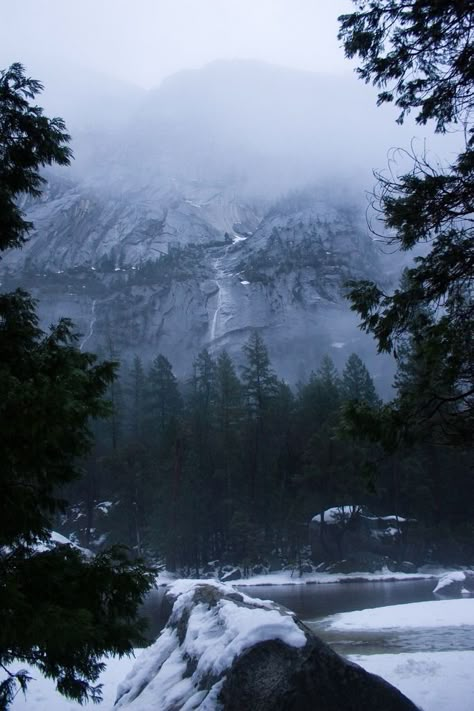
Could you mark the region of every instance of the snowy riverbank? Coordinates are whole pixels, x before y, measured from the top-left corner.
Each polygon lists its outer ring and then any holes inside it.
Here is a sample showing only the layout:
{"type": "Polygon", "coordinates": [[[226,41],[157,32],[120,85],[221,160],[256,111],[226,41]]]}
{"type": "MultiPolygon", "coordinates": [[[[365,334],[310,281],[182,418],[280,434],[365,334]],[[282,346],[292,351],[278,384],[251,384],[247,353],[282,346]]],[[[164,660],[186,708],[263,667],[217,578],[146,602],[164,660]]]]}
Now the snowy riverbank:
{"type": "Polygon", "coordinates": [[[327,628],[333,631],[353,631],[357,630],[361,632],[400,629],[455,627],[462,626],[472,626],[474,650],[474,598],[468,599],[437,600],[376,608],[337,614],[328,619],[327,628]]]}
{"type": "MultiPolygon", "coordinates": [[[[412,653],[364,655],[352,655],[348,658],[360,665],[370,672],[381,676],[398,688],[425,711],[467,711],[474,696],[474,678],[472,672],[474,665],[474,652],[453,652],[412,653]]],[[[37,671],[31,670],[34,678],[30,685],[30,689],[25,700],[22,694],[18,694],[12,707],[16,711],[84,711],[85,707],[70,701],[56,693],[53,681],[43,678],[37,671]]],[[[104,701],[99,707],[93,707],[105,711],[111,711],[116,697],[117,687],[131,670],[137,659],[131,658],[110,660],[99,680],[103,685],[104,701]]],[[[141,654],[141,650],[137,650],[137,657],[141,654]]]]}
{"type": "MultiPolygon", "coordinates": [[[[384,568],[379,571],[372,573],[362,571],[350,573],[338,573],[316,572],[299,574],[297,570],[285,570],[239,578],[227,582],[239,587],[298,585],[306,585],[329,584],[343,582],[387,582],[410,581],[429,579],[438,580],[452,571],[445,569],[424,566],[421,571],[412,573],[392,572],[388,568],[384,568]]],[[[156,583],[158,587],[165,586],[172,584],[178,579],[175,575],[164,570],[157,578],[156,583]]]]}
{"type": "Polygon", "coordinates": [[[363,667],[368,671],[382,677],[401,691],[424,711],[469,711],[474,704],[474,679],[472,671],[474,667],[474,651],[454,651],[450,652],[409,653],[364,655],[352,655],[348,658],[363,667]]]}
{"type": "MultiPolygon", "coordinates": [[[[392,606],[333,615],[322,622],[325,628],[341,634],[356,636],[372,632],[382,639],[384,631],[399,630],[415,639],[430,630],[441,631],[451,651],[445,649],[426,651],[419,649],[408,653],[401,648],[399,653],[350,654],[349,658],[371,672],[378,674],[397,687],[425,711],[466,711],[474,698],[474,679],[472,672],[474,665],[474,599],[466,599],[433,601],[392,606]],[[465,639],[472,631],[472,648],[456,651],[456,630],[462,629],[465,639]]],[[[33,711],[79,711],[81,707],[56,693],[52,682],[43,678],[36,670],[32,670],[33,677],[26,700],[20,692],[11,708],[15,711],[26,709],[33,711]]],[[[112,659],[108,661],[107,668],[98,681],[103,684],[104,702],[99,708],[110,711],[115,700],[117,688],[137,661],[131,658],[119,660],[112,659]]]]}
{"type": "Polygon", "coordinates": [[[410,633],[415,640],[418,635],[421,648],[429,638],[429,630],[436,630],[438,641],[443,636],[443,646],[456,647],[457,628],[462,628],[464,638],[469,637],[471,641],[469,650],[403,652],[384,654],[350,654],[349,658],[369,671],[381,676],[398,688],[424,711],[466,711],[474,707],[474,677],[472,673],[474,666],[474,599],[458,599],[454,600],[439,600],[337,614],[326,620],[328,629],[351,634],[374,632],[380,638],[387,631],[397,630],[404,634],[410,633]]]}

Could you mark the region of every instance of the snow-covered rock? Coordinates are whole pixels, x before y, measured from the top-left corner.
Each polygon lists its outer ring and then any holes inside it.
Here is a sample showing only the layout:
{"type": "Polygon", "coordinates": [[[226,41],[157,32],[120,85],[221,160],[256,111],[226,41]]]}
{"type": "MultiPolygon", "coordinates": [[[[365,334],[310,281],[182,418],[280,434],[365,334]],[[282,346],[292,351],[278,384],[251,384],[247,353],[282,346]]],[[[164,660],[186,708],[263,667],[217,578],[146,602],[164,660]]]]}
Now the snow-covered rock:
{"type": "Polygon", "coordinates": [[[301,711],[306,708],[315,711],[381,711],[415,711],[415,706],[399,692],[381,679],[344,660],[318,639],[287,610],[267,601],[250,598],[228,585],[216,582],[183,580],[176,583],[169,591],[175,600],[170,620],[156,642],[141,655],[131,672],[119,687],[116,708],[134,711],[210,710],[233,711],[248,709],[263,711],[301,711]]]}
{"type": "MultiPolygon", "coordinates": [[[[313,561],[318,562],[323,561],[327,562],[344,561],[347,565],[336,572],[352,572],[366,570],[374,572],[387,564],[393,570],[398,569],[391,559],[400,560],[409,558],[414,549],[408,535],[417,522],[394,514],[382,516],[373,515],[365,506],[344,504],[330,508],[313,516],[310,525],[310,536],[313,561]]],[[[404,564],[405,572],[414,572],[414,566],[404,564]]]]}
{"type": "Polygon", "coordinates": [[[71,539],[55,531],[50,531],[49,538],[47,541],[38,542],[34,547],[34,552],[43,552],[57,548],[57,547],[66,545],[79,551],[88,558],[93,555],[89,549],[79,546],[71,539]]]}
{"type": "Polygon", "coordinates": [[[326,525],[335,525],[341,523],[347,523],[353,518],[360,514],[362,510],[362,507],[355,505],[340,505],[342,506],[333,507],[326,510],[322,513],[315,515],[312,519],[312,523],[321,523],[322,519],[326,525]]]}
{"type": "Polygon", "coordinates": [[[470,570],[468,571],[452,571],[446,574],[441,577],[433,591],[436,594],[440,596],[447,596],[463,594],[474,594],[474,571],[470,570]]]}
{"type": "Polygon", "coordinates": [[[240,568],[236,567],[233,567],[229,570],[224,570],[221,576],[221,581],[225,583],[240,580],[242,577],[242,572],[240,568]]]}

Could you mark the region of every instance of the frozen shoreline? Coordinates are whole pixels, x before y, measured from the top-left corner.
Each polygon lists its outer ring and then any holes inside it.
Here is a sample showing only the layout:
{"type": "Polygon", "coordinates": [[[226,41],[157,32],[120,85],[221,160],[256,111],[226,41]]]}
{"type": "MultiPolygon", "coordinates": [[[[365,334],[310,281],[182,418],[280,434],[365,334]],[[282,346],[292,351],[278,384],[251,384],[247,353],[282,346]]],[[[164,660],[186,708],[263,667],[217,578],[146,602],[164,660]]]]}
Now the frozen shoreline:
{"type": "MultiPolygon", "coordinates": [[[[373,573],[362,572],[346,573],[306,573],[301,576],[296,572],[284,571],[259,575],[228,581],[232,585],[239,587],[280,586],[314,585],[339,583],[386,582],[396,582],[426,580],[438,580],[451,571],[444,569],[434,569],[430,572],[410,573],[393,572],[386,569],[373,573]]],[[[165,571],[158,576],[156,580],[157,587],[167,586],[175,583],[179,578],[165,571]]]]}
{"type": "Polygon", "coordinates": [[[421,635],[430,630],[442,631],[454,641],[457,628],[462,627],[472,631],[472,649],[465,650],[402,651],[397,653],[349,654],[348,658],[372,673],[381,676],[398,688],[424,711],[467,711],[474,698],[474,677],[472,673],[474,666],[474,598],[446,599],[389,606],[335,614],[321,621],[327,630],[355,635],[370,632],[380,636],[385,632],[396,631],[421,635]]]}
{"type": "Polygon", "coordinates": [[[474,648],[474,598],[460,598],[462,599],[438,600],[401,604],[355,611],[338,613],[328,618],[327,627],[331,630],[345,631],[352,630],[370,631],[411,629],[422,628],[434,628],[464,626],[473,627],[473,650],[474,648]],[[387,610],[391,611],[387,615],[387,610]]]}
{"type": "MultiPolygon", "coordinates": [[[[473,633],[473,650],[433,651],[428,652],[422,651],[392,653],[352,654],[347,657],[370,672],[381,676],[398,688],[424,711],[465,711],[474,697],[474,637],[473,633]]],[[[417,630],[432,626],[449,628],[461,625],[474,628],[474,599],[462,599],[443,601],[436,600],[419,603],[410,603],[336,614],[325,619],[329,626],[342,630],[387,630],[395,628],[411,629],[415,635],[417,630]]],[[[54,683],[42,677],[39,671],[32,669],[33,678],[26,699],[19,692],[12,706],[12,710],[28,709],[32,711],[79,711],[83,707],[62,697],[56,692],[54,683]]],[[[99,708],[109,711],[113,705],[118,684],[125,678],[135,663],[136,658],[110,659],[105,670],[98,681],[104,684],[104,702],[99,708]]],[[[421,579],[437,577],[426,573],[421,579]]],[[[343,582],[332,577],[328,582],[343,582]]],[[[410,575],[398,580],[413,579],[410,575]]],[[[136,650],[138,657],[143,650],[136,650]]],[[[188,581],[183,581],[184,586],[189,585],[188,581]]],[[[371,574],[369,582],[375,580],[371,574]]]]}

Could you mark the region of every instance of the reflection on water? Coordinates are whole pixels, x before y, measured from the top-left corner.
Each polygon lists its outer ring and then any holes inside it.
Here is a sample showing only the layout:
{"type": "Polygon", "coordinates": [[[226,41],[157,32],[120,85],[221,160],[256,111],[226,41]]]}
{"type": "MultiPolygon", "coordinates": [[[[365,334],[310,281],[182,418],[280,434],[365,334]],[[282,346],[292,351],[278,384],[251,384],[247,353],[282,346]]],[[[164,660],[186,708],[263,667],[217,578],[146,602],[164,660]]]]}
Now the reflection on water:
{"type": "MultiPolygon", "coordinates": [[[[328,629],[327,617],[337,613],[393,605],[434,600],[432,591],[436,583],[433,579],[417,581],[344,583],[313,585],[296,585],[241,587],[241,591],[253,597],[271,600],[292,610],[321,638],[343,655],[429,651],[474,650],[474,626],[403,629],[399,631],[393,629],[368,631],[364,630],[337,631],[328,629]]],[[[141,611],[149,622],[147,637],[152,642],[167,623],[171,607],[165,596],[166,588],[160,587],[150,593],[141,611]]]]}
{"type": "Polygon", "coordinates": [[[433,590],[437,581],[424,579],[415,581],[379,582],[350,582],[314,585],[270,586],[241,587],[241,590],[251,596],[266,599],[270,599],[293,610],[301,620],[307,623],[337,613],[400,604],[433,600],[433,590]]]}
{"type": "MultiPolygon", "coordinates": [[[[241,586],[241,591],[250,596],[271,600],[288,608],[296,613],[301,620],[312,626],[317,620],[336,613],[406,603],[434,600],[432,591],[436,584],[435,580],[419,580],[417,581],[379,582],[359,582],[324,584],[283,585],[273,586],[241,586]]],[[[152,642],[164,626],[170,613],[170,606],[165,597],[166,587],[160,587],[150,593],[143,607],[142,613],[149,621],[147,636],[152,642]]],[[[320,636],[325,636],[319,631],[320,636]]]]}
{"type": "Polygon", "coordinates": [[[429,601],[436,599],[432,592],[436,582],[432,580],[415,581],[346,583],[295,586],[265,587],[265,595],[262,594],[262,588],[242,588],[246,592],[254,596],[267,597],[291,609],[321,638],[342,655],[358,654],[468,650],[474,650],[474,626],[467,625],[463,627],[418,628],[397,630],[352,630],[337,631],[328,629],[327,617],[342,612],[418,602],[429,601]]]}
{"type": "Polygon", "coordinates": [[[322,639],[328,643],[336,651],[342,655],[359,654],[378,654],[383,653],[453,651],[457,650],[468,651],[474,650],[474,626],[469,625],[437,628],[421,628],[405,629],[398,631],[393,629],[372,631],[357,630],[345,631],[332,631],[325,628],[324,623],[311,623],[307,625],[322,639]]]}

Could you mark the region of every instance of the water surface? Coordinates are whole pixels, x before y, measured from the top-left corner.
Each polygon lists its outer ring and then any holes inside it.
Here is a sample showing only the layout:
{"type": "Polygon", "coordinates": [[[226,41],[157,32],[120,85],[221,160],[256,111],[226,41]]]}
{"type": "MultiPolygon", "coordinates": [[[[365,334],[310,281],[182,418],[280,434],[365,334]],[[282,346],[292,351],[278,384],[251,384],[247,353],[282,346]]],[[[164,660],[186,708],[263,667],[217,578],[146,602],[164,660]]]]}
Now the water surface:
{"type": "MultiPolygon", "coordinates": [[[[349,582],[321,584],[241,586],[240,590],[250,596],[273,601],[288,608],[296,613],[299,618],[310,626],[314,626],[317,620],[336,613],[392,605],[430,600],[434,599],[432,591],[437,581],[424,579],[415,581],[377,582],[349,582]]],[[[166,623],[170,612],[170,604],[165,600],[166,587],[160,587],[149,594],[143,608],[143,614],[149,620],[148,638],[153,641],[166,623]]]]}
{"type": "Polygon", "coordinates": [[[436,584],[436,580],[421,579],[412,581],[370,582],[344,582],[324,584],[316,584],[242,587],[241,590],[251,596],[272,600],[294,611],[303,622],[310,622],[337,613],[393,605],[431,600],[435,599],[432,592],[436,584]]]}

